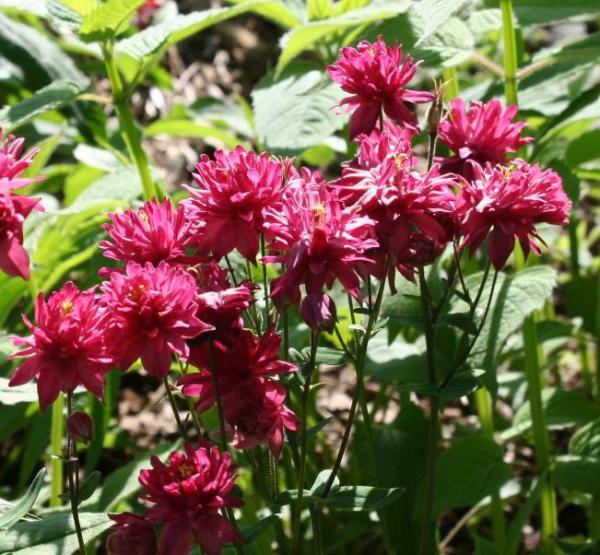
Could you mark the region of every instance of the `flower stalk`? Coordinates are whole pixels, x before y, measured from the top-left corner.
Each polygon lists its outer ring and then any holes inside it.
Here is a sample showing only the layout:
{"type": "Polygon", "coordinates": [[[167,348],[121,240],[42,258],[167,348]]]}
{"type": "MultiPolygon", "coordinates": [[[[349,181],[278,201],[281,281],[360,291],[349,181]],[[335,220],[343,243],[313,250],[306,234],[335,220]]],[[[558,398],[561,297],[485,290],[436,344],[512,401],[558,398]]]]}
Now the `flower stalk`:
{"type": "Polygon", "coordinates": [[[51,470],[50,503],[50,507],[59,507],[62,503],[61,496],[63,488],[63,451],[62,447],[64,430],[64,398],[62,394],[57,397],[52,406],[51,421],[51,459],[50,464],[51,470]]]}

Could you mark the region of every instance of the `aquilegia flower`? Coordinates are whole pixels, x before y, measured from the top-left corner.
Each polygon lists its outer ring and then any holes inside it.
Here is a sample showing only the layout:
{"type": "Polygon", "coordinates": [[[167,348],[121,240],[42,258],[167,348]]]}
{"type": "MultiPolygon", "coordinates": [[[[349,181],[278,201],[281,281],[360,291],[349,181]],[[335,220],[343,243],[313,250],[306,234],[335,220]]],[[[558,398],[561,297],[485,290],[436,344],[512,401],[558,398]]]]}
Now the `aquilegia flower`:
{"type": "Polygon", "coordinates": [[[531,249],[536,253],[540,253],[538,242],[543,242],[536,231],[535,224],[543,222],[555,225],[565,225],[568,221],[568,214],[572,205],[564,191],[560,176],[552,170],[543,170],[537,165],[531,165],[522,160],[516,160],[509,167],[487,165],[483,168],[477,164],[472,165],[473,179],[463,187],[460,194],[459,209],[462,213],[462,232],[464,236],[464,247],[470,247],[471,252],[477,250],[485,239],[488,238],[488,251],[490,259],[497,270],[502,269],[514,247],[515,240],[518,239],[526,257],[531,249]]]}
{"type": "Polygon", "coordinates": [[[534,140],[530,137],[522,137],[521,133],[526,126],[525,122],[512,122],[517,112],[517,106],[513,105],[503,108],[499,101],[493,100],[487,103],[472,102],[470,108],[466,110],[464,100],[458,97],[450,102],[450,110],[446,118],[440,124],[438,128],[438,137],[453,151],[454,155],[449,157],[439,157],[443,172],[453,172],[470,177],[469,171],[471,166],[465,162],[471,160],[483,165],[487,162],[502,163],[506,161],[508,153],[516,152],[519,148],[534,140]]]}
{"type": "Polygon", "coordinates": [[[8,136],[3,142],[3,133],[0,127],[0,270],[11,276],[19,276],[27,280],[30,276],[30,265],[29,256],[23,246],[23,223],[33,210],[37,209],[41,210],[38,199],[15,194],[14,191],[41,179],[20,177],[21,173],[29,167],[39,149],[33,149],[23,156],[24,139],[8,136]]]}
{"type": "Polygon", "coordinates": [[[417,123],[416,117],[406,105],[406,102],[414,103],[429,102],[435,97],[428,92],[410,90],[406,88],[414,76],[420,62],[414,62],[410,56],[403,56],[400,45],[387,46],[382,36],[378,36],[376,43],[361,41],[356,48],[350,47],[341,49],[340,57],[335,64],[328,66],[327,70],[332,80],[338,83],[344,91],[352,95],[343,99],[339,105],[347,105],[354,110],[350,120],[349,131],[351,139],[362,133],[370,133],[375,126],[383,111],[390,119],[398,123],[415,127],[417,123]]]}
{"type": "Polygon", "coordinates": [[[120,369],[127,370],[139,357],[146,371],[161,379],[168,373],[174,353],[186,360],[190,351],[186,341],[214,328],[196,318],[198,307],[196,300],[197,290],[193,277],[180,269],[163,262],[156,267],[149,263],[142,266],[131,261],[126,267],[123,274],[116,272],[110,273],[110,279],[102,284],[102,301],[106,306],[110,316],[110,335],[120,369]]]}
{"type": "Polygon", "coordinates": [[[159,540],[159,553],[171,555],[188,555],[194,542],[208,555],[219,555],[224,544],[243,541],[242,536],[234,527],[219,511],[228,507],[238,507],[242,505],[242,501],[231,493],[235,483],[235,471],[230,455],[219,451],[217,447],[211,447],[204,441],[195,449],[187,443],[182,451],[171,452],[167,464],[162,463],[156,456],[151,457],[152,468],[140,472],[139,481],[144,491],[141,498],[153,505],[144,512],[144,519],[155,525],[163,525],[159,540]]]}
{"type": "Polygon", "coordinates": [[[145,517],[132,513],[127,512],[108,516],[116,523],[116,529],[108,537],[106,541],[106,548],[108,555],[159,555],[156,533],[153,526],[145,517]]]}
{"type": "Polygon", "coordinates": [[[38,295],[35,305],[35,326],[24,316],[24,320],[32,335],[25,338],[15,338],[14,345],[26,347],[13,356],[26,358],[9,380],[11,386],[21,385],[36,377],[38,382],[37,386],[41,409],[45,410],[58,396],[60,392],[72,392],[77,386],[82,385],[100,399],[103,395],[104,375],[114,363],[105,341],[107,321],[107,312],[98,305],[95,293],[91,290],[81,291],[69,281],[63,288],[51,294],[46,302],[42,293],[38,295]]]}
{"type": "Polygon", "coordinates": [[[111,222],[103,226],[110,236],[109,240],[101,241],[99,245],[104,251],[105,256],[117,260],[142,264],[149,262],[156,265],[163,261],[174,263],[184,263],[192,261],[191,257],[187,255],[186,250],[191,241],[190,224],[186,217],[184,206],[174,208],[170,200],[166,198],[161,203],[154,199],[146,203],[138,210],[128,209],[120,213],[108,214],[111,222]]]}
{"type": "Polygon", "coordinates": [[[248,260],[254,261],[259,249],[259,240],[264,218],[263,214],[266,208],[278,206],[281,200],[284,171],[284,163],[274,159],[267,153],[256,154],[239,146],[230,152],[216,151],[213,160],[203,154],[196,168],[194,179],[200,188],[186,186],[192,197],[184,201],[190,219],[196,223],[194,244],[202,254],[212,254],[217,259],[236,249],[248,260]]]}
{"type": "Polygon", "coordinates": [[[305,284],[307,293],[320,293],[324,285],[331,288],[336,278],[350,294],[360,300],[359,281],[355,264],[362,262],[368,264],[371,260],[364,254],[370,249],[377,247],[378,243],[373,237],[374,223],[370,218],[357,214],[353,209],[344,209],[335,191],[329,191],[325,182],[320,175],[303,168],[301,176],[288,185],[282,207],[277,210],[269,210],[266,215],[265,234],[270,242],[270,250],[281,254],[265,258],[270,262],[281,262],[285,264],[285,271],[282,276],[273,282],[272,297],[276,304],[298,303],[300,299],[300,285],[305,284]]]}

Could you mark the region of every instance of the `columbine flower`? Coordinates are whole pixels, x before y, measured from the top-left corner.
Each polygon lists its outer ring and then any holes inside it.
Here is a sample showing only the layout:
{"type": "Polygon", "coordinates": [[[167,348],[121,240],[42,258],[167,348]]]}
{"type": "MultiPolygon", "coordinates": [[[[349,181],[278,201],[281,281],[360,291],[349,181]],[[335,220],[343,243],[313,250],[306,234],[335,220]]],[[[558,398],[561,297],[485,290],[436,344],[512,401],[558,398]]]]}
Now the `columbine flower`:
{"type": "Polygon", "coordinates": [[[335,327],[337,320],[337,315],[335,302],[329,295],[322,293],[313,293],[306,296],[302,301],[300,311],[305,322],[311,330],[318,331],[325,331],[332,333],[335,327]]]}
{"type": "Polygon", "coordinates": [[[247,450],[266,442],[275,458],[279,458],[283,446],[285,429],[296,431],[298,422],[292,411],[285,406],[286,389],[272,380],[258,379],[248,383],[223,398],[224,412],[225,419],[234,433],[234,444],[238,449],[247,450]]]}
{"type": "Polygon", "coordinates": [[[38,179],[34,178],[23,178],[17,179],[19,175],[29,167],[38,153],[40,149],[38,148],[31,149],[28,153],[22,156],[25,140],[22,138],[17,138],[11,135],[4,138],[2,129],[0,127],[0,182],[8,180],[13,182],[13,187],[17,187],[24,186],[38,179]]]}
{"type": "Polygon", "coordinates": [[[102,285],[103,295],[102,299],[110,314],[111,338],[117,354],[119,365],[123,370],[128,369],[139,357],[147,371],[159,378],[165,377],[169,370],[174,353],[185,360],[190,352],[186,341],[214,328],[196,318],[198,307],[196,300],[197,290],[193,277],[179,269],[163,262],[156,267],[148,263],[144,266],[131,262],[126,265],[124,274],[112,272],[109,280],[102,285]]]}
{"type": "Polygon", "coordinates": [[[127,512],[108,516],[116,523],[116,530],[109,535],[106,541],[106,547],[108,555],[158,555],[158,550],[156,534],[152,525],[146,518],[135,514],[127,512]]]}
{"type": "Polygon", "coordinates": [[[515,105],[504,108],[498,100],[492,100],[486,104],[478,102],[472,102],[467,112],[463,99],[459,98],[450,101],[451,108],[446,119],[438,126],[438,136],[455,154],[450,157],[441,157],[437,159],[442,162],[442,172],[453,172],[470,177],[469,171],[471,166],[465,162],[471,160],[483,165],[487,162],[502,163],[506,161],[508,153],[514,152],[531,141],[532,137],[521,137],[521,133],[526,126],[525,122],[512,122],[518,110],[515,105]]]}
{"type": "Polygon", "coordinates": [[[109,354],[105,340],[107,317],[106,311],[100,308],[93,290],[81,291],[70,281],[62,289],[51,294],[46,302],[42,293],[37,296],[35,307],[35,326],[24,316],[23,318],[32,335],[14,340],[15,345],[26,347],[13,356],[26,358],[10,379],[10,386],[21,385],[36,377],[41,410],[45,410],[58,396],[60,392],[72,392],[77,386],[82,385],[97,397],[102,398],[105,372],[111,368],[113,360],[109,354]]]}
{"type": "Polygon", "coordinates": [[[157,11],[162,7],[162,0],[146,0],[138,9],[134,21],[135,26],[142,30],[147,28],[152,24],[157,11]]]}
{"type": "Polygon", "coordinates": [[[109,235],[110,240],[100,242],[99,246],[104,250],[104,255],[112,259],[143,264],[149,262],[156,265],[163,261],[174,263],[185,263],[191,261],[191,257],[186,254],[186,248],[190,243],[190,223],[186,218],[184,207],[180,205],[176,210],[167,197],[160,203],[156,200],[147,201],[139,210],[128,209],[121,213],[108,214],[111,222],[103,226],[109,235]]]}
{"type": "Polygon", "coordinates": [[[146,511],[144,516],[149,523],[163,526],[159,539],[159,553],[174,555],[188,555],[194,542],[208,555],[219,555],[224,544],[243,541],[242,536],[219,511],[227,507],[237,507],[242,504],[241,500],[231,494],[235,481],[235,471],[229,454],[220,452],[216,447],[210,447],[207,442],[201,442],[196,450],[186,443],[184,452],[179,451],[171,453],[167,464],[163,464],[155,455],[151,459],[152,469],[141,470],[139,480],[144,490],[143,499],[153,505],[146,511]]]}
{"type": "Polygon", "coordinates": [[[281,337],[271,329],[258,339],[249,330],[241,330],[231,334],[228,341],[215,341],[208,344],[204,343],[194,348],[190,360],[201,371],[181,377],[179,382],[185,395],[199,398],[197,408],[201,411],[205,411],[215,403],[215,394],[211,372],[211,367],[218,379],[219,393],[224,396],[239,390],[243,391],[246,383],[254,382],[258,378],[296,371],[295,365],[279,359],[281,337]]]}
{"type": "Polygon", "coordinates": [[[331,78],[340,85],[343,90],[352,95],[340,101],[340,105],[347,105],[354,110],[348,127],[351,139],[362,133],[370,133],[383,111],[392,120],[404,125],[416,126],[418,120],[404,102],[418,103],[431,101],[434,97],[430,92],[407,90],[407,85],[413,78],[420,62],[414,63],[410,56],[403,57],[401,48],[398,44],[388,47],[381,35],[376,42],[361,41],[356,48],[342,48],[340,57],[335,64],[328,66],[327,70],[331,78]]]}
{"type": "Polygon", "coordinates": [[[262,227],[264,210],[268,207],[277,206],[281,199],[284,164],[270,157],[268,153],[257,154],[239,147],[230,152],[216,151],[213,161],[207,155],[203,155],[196,167],[195,181],[201,188],[187,187],[192,197],[184,201],[191,220],[198,222],[194,243],[202,255],[210,253],[218,259],[236,249],[248,260],[254,261],[259,249],[259,238],[262,227]]]}
{"type": "Polygon", "coordinates": [[[463,247],[470,247],[472,253],[477,250],[484,240],[488,237],[488,252],[494,267],[498,270],[502,268],[512,251],[516,240],[518,238],[526,257],[531,250],[540,255],[539,242],[544,243],[535,230],[535,224],[543,222],[555,225],[565,225],[568,221],[568,214],[572,206],[562,187],[562,180],[558,174],[550,170],[543,171],[538,165],[531,165],[522,160],[515,160],[513,165],[509,167],[487,165],[483,167],[473,163],[473,180],[463,186],[460,196],[460,209],[462,213],[462,231],[465,238],[463,247]]]}
{"type": "Polygon", "coordinates": [[[301,177],[288,185],[281,210],[268,210],[265,225],[266,235],[270,242],[270,251],[279,251],[281,255],[266,257],[269,262],[281,262],[285,264],[285,271],[282,276],[273,282],[272,299],[279,305],[290,302],[299,302],[301,284],[305,284],[307,293],[320,293],[324,285],[331,288],[335,279],[339,280],[345,289],[356,298],[360,299],[358,276],[355,271],[357,262],[370,263],[364,253],[377,246],[377,242],[372,238],[374,222],[370,219],[343,208],[335,192],[328,191],[326,184],[318,173],[311,174],[309,170],[303,168],[301,177]]]}

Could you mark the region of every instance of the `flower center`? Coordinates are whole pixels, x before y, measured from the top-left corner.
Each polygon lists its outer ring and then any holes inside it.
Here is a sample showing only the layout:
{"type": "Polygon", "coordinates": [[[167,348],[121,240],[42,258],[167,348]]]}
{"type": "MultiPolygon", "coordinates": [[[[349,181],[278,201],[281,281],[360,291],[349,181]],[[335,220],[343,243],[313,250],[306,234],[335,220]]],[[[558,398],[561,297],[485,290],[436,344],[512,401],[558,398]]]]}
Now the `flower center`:
{"type": "Polygon", "coordinates": [[[62,316],[65,317],[69,315],[73,310],[74,309],[74,305],[72,301],[67,300],[61,303],[61,308],[62,316]]]}
{"type": "Polygon", "coordinates": [[[136,285],[131,285],[127,293],[127,297],[133,301],[137,301],[141,300],[144,296],[146,291],[146,287],[144,283],[139,283],[136,285]]]}
{"type": "Polygon", "coordinates": [[[326,215],[326,209],[323,203],[321,202],[312,207],[312,211],[314,216],[314,220],[316,225],[320,225],[323,224],[325,215],[326,215]]]}
{"type": "Polygon", "coordinates": [[[179,465],[178,471],[181,477],[181,478],[186,479],[193,475],[195,472],[194,466],[188,463],[185,463],[180,466],[179,465]]]}

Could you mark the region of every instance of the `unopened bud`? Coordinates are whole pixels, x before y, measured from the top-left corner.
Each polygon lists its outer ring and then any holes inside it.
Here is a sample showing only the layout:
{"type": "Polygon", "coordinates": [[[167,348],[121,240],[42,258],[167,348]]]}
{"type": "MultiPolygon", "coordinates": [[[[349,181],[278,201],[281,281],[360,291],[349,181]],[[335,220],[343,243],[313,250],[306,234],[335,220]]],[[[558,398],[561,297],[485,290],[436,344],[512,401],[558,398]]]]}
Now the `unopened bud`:
{"type": "Polygon", "coordinates": [[[437,136],[437,129],[442,120],[444,111],[443,100],[445,84],[436,85],[434,94],[435,96],[427,114],[428,130],[430,136],[437,136]]]}
{"type": "Polygon", "coordinates": [[[77,411],[68,416],[66,425],[68,434],[73,440],[85,443],[88,443],[93,440],[95,436],[94,429],[94,424],[92,418],[86,413],[81,411],[77,411]]]}
{"type": "Polygon", "coordinates": [[[322,293],[313,293],[306,296],[303,300],[301,306],[301,313],[306,324],[314,331],[326,331],[332,334],[337,320],[337,315],[335,303],[329,295],[322,293]]]}

